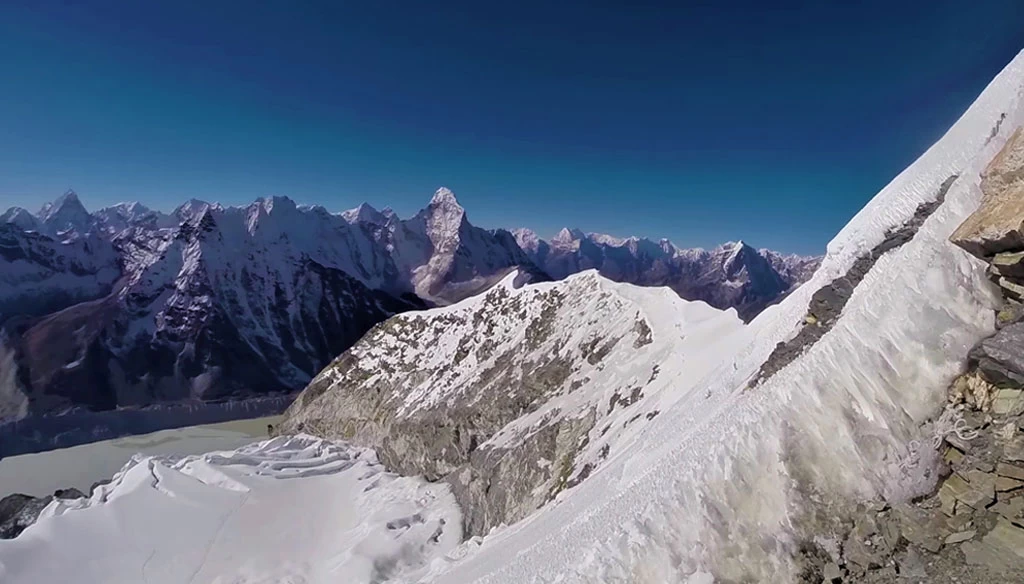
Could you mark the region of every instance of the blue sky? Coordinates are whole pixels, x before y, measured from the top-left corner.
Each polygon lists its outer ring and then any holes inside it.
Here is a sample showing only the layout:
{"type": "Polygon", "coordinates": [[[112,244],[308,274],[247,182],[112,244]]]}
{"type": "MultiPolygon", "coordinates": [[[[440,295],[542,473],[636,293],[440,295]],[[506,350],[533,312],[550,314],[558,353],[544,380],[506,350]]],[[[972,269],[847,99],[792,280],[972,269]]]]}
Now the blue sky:
{"type": "Polygon", "coordinates": [[[943,134],[988,82],[1024,45],[1024,3],[1016,0],[819,2],[805,1],[512,3],[336,2],[137,2],[8,0],[0,4],[0,207],[19,205],[34,209],[72,186],[91,209],[129,199],[167,210],[191,196],[236,205],[274,193],[341,211],[364,201],[408,215],[423,206],[438,185],[454,189],[475,225],[532,228],[547,237],[565,225],[620,235],[667,236],[681,246],[709,246],[734,238],[790,252],[817,253],[872,195],[943,134]]]}

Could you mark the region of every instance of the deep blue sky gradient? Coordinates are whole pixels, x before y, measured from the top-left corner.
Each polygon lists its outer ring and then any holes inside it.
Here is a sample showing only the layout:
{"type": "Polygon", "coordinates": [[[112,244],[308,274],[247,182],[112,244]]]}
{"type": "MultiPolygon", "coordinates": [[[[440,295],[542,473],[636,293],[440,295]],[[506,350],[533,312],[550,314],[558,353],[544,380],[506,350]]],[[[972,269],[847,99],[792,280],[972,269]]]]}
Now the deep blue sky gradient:
{"type": "Polygon", "coordinates": [[[341,211],[364,201],[408,215],[424,205],[437,185],[454,189],[475,224],[488,227],[528,226],[548,237],[564,225],[619,235],[664,236],[683,246],[710,246],[730,238],[791,252],[820,253],[826,243],[866,201],[943,133],[1001,68],[1024,46],[1024,3],[1017,0],[932,0],[665,2],[443,2],[140,2],[10,0],[0,3],[0,204],[36,208],[72,186],[91,209],[128,199],[166,210],[191,197],[238,205],[274,193],[341,211]]]}

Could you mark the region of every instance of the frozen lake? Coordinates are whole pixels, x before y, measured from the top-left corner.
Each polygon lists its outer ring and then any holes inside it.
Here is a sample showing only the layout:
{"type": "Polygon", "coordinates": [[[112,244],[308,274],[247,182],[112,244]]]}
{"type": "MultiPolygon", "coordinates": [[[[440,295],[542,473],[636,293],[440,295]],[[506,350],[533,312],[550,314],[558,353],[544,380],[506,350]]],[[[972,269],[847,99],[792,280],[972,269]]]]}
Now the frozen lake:
{"type": "Polygon", "coordinates": [[[277,423],[281,416],[272,416],[262,418],[233,421],[165,430],[143,435],[130,436],[45,452],[21,455],[0,459],[0,498],[13,493],[41,496],[52,494],[57,489],[74,487],[87,494],[94,483],[111,478],[134,454],[157,455],[193,455],[218,450],[232,450],[267,437],[267,425],[277,423]]]}

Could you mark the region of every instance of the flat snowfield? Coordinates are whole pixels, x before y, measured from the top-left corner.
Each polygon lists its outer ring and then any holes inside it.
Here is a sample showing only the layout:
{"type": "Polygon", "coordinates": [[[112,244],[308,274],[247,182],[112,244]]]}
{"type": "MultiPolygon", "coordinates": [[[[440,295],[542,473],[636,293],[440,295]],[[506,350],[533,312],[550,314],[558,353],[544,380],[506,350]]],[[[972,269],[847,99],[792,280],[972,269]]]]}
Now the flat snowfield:
{"type": "Polygon", "coordinates": [[[396,578],[417,579],[417,573],[455,548],[461,539],[461,517],[447,487],[385,472],[372,451],[304,436],[272,439],[230,451],[180,458],[136,457],[107,485],[97,488],[90,499],[54,502],[43,511],[39,521],[14,540],[0,541],[0,583],[29,584],[72,582],[114,584],[253,583],[370,583],[396,578]]]}

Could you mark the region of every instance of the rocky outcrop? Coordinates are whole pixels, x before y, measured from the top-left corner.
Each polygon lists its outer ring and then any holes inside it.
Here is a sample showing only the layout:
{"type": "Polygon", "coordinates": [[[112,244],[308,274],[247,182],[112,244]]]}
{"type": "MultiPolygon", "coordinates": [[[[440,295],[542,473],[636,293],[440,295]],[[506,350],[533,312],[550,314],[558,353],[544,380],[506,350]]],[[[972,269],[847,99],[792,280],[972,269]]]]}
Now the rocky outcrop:
{"type": "Polygon", "coordinates": [[[901,225],[888,231],[884,239],[870,251],[857,259],[845,274],[817,290],[812,296],[805,316],[796,335],[787,341],[779,342],[749,385],[753,387],[763,382],[795,360],[830,330],[838,321],[843,309],[857,286],[867,275],[876,262],[885,254],[900,247],[912,239],[923,223],[943,202],[947,193],[957,179],[955,175],[946,179],[940,187],[934,200],[920,204],[913,215],[901,225]]]}
{"type": "Polygon", "coordinates": [[[466,533],[479,536],[497,525],[514,522],[584,479],[609,455],[609,444],[620,434],[637,431],[657,415],[659,392],[680,389],[658,377],[660,359],[686,358],[711,344],[699,334],[703,327],[715,327],[723,335],[742,326],[734,312],[720,312],[702,303],[685,303],[666,290],[640,289],[614,284],[589,271],[560,282],[515,288],[513,273],[485,294],[446,308],[402,314],[379,325],[317,376],[290,407],[275,431],[283,434],[305,432],[373,447],[386,465],[395,471],[448,482],[463,508],[466,533]]]}
{"type": "Polygon", "coordinates": [[[999,253],[1024,249],[1024,161],[1024,131],[1018,127],[1004,147],[983,172],[981,184],[983,197],[980,207],[952,234],[951,241],[978,257],[988,259],[999,253]]]}
{"type": "Polygon", "coordinates": [[[12,494],[0,499],[0,539],[13,539],[35,522],[41,512],[54,498],[65,499],[76,499],[86,496],[75,488],[58,490],[52,496],[40,497],[35,497],[23,494],[12,494]]]}
{"type": "Polygon", "coordinates": [[[1019,268],[1019,257],[1024,257],[1024,240],[1019,240],[1019,226],[1024,224],[1024,189],[1024,145],[1019,128],[983,173],[981,206],[952,234],[951,241],[989,263],[988,273],[1003,295],[1004,305],[996,312],[997,333],[979,342],[969,353],[968,369],[949,387],[947,404],[940,417],[929,425],[936,442],[916,447],[940,449],[944,475],[931,495],[913,502],[868,505],[849,515],[839,552],[828,554],[809,544],[804,555],[807,582],[878,582],[911,581],[970,584],[1024,581],[1024,326],[1018,286],[1024,286],[1024,271],[1019,268]]]}

